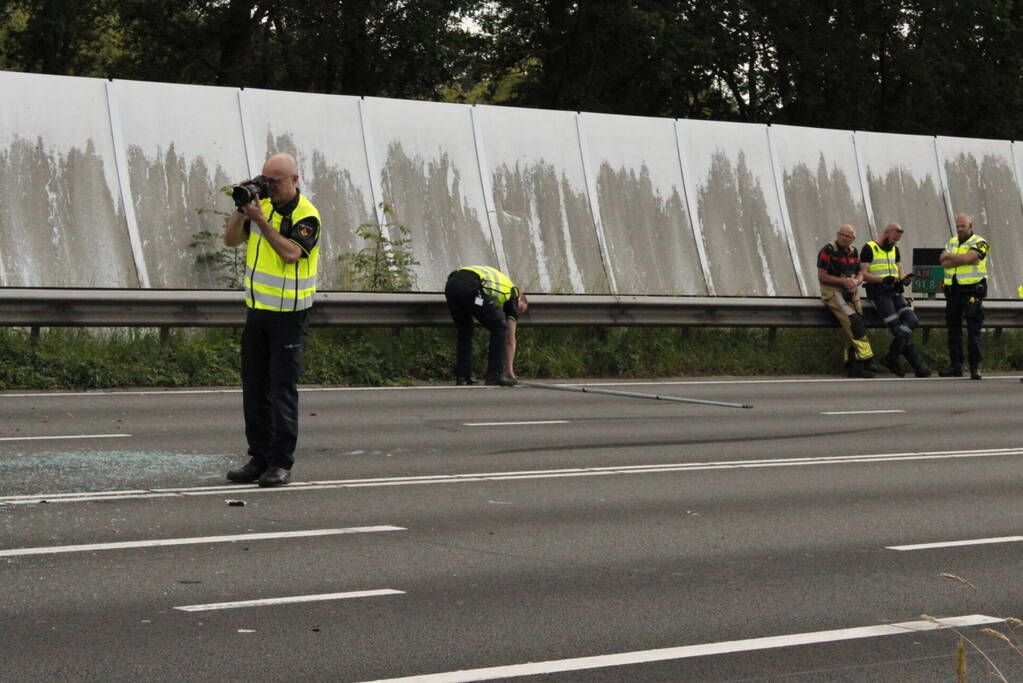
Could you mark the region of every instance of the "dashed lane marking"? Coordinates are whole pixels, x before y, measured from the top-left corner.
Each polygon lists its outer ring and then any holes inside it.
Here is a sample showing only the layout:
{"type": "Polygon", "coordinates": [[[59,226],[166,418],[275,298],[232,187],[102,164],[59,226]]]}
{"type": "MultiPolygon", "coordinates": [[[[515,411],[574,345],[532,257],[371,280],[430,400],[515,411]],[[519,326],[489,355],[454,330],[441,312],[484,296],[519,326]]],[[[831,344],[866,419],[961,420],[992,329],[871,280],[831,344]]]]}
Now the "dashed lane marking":
{"type": "Polygon", "coordinates": [[[999,537],[954,541],[892,546],[886,546],[886,549],[901,551],[923,550],[932,549],[1003,543],[1019,542],[1023,542],[1023,536],[1007,536],[1005,537],[999,537]]]}
{"type": "Polygon", "coordinates": [[[60,440],[83,439],[120,438],[131,437],[131,434],[81,434],[79,435],[65,435],[41,436],[0,437],[0,441],[4,442],[17,441],[46,440],[60,440]]]}
{"type": "Polygon", "coordinates": [[[404,591],[389,589],[370,590],[305,595],[230,602],[177,606],[173,609],[190,612],[207,611],[262,606],[268,606],[323,601],[405,594],[404,591]]]}
{"type": "Polygon", "coordinates": [[[379,680],[372,683],[420,682],[425,683],[448,683],[478,681],[596,669],[733,653],[903,634],[997,623],[1004,619],[982,615],[967,615],[931,621],[926,620],[803,633],[648,650],[483,668],[379,680]]]}
{"type": "Polygon", "coordinates": [[[564,424],[568,424],[571,422],[567,420],[545,420],[543,421],[516,421],[494,422],[463,423],[463,426],[510,426],[533,425],[564,424]]]}
{"type": "Polygon", "coordinates": [[[74,545],[20,548],[0,550],[0,557],[26,556],[136,548],[197,544],[227,543],[231,542],[289,538],[293,538],[406,530],[402,527],[388,526],[357,527],[308,530],[281,532],[255,533],[231,535],[162,539],[74,545]]]}

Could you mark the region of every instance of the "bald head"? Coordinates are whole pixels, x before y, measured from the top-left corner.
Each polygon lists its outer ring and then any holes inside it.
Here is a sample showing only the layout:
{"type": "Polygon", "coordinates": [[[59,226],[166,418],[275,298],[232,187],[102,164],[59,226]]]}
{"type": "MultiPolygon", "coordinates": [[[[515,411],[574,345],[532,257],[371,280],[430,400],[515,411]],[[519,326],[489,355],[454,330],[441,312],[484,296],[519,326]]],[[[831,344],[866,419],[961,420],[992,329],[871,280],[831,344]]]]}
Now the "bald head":
{"type": "Polygon", "coordinates": [[[297,163],[294,157],[288,153],[283,152],[274,154],[267,159],[263,167],[262,174],[268,177],[277,178],[287,175],[298,175],[298,170],[297,163]]]}
{"type": "Polygon", "coordinates": [[[972,234],[973,228],[973,219],[971,215],[964,213],[959,213],[955,219],[955,225],[957,236],[961,239],[967,238],[972,234]]]}
{"type": "Polygon", "coordinates": [[[295,197],[298,191],[297,184],[299,177],[297,163],[294,157],[290,153],[275,153],[267,159],[262,168],[261,174],[270,180],[270,198],[276,206],[289,201],[295,197]]]}
{"type": "Polygon", "coordinates": [[[882,234],[882,242],[889,244],[897,243],[901,238],[904,232],[904,231],[900,224],[892,222],[886,225],[882,234]]]}

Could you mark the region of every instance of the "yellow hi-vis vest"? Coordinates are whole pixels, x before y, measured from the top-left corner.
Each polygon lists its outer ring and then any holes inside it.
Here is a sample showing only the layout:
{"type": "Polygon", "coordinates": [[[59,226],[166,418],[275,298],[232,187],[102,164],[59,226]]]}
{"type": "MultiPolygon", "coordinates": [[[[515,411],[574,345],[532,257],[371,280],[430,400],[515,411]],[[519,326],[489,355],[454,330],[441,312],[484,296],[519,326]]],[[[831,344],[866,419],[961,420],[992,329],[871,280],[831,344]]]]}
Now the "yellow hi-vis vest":
{"type": "Polygon", "coordinates": [[[481,279],[484,293],[491,295],[495,298],[495,305],[501,307],[514,295],[518,294],[517,289],[510,278],[495,268],[484,266],[464,266],[459,270],[467,270],[476,273],[481,279]]]}
{"type": "Polygon", "coordinates": [[[898,265],[896,261],[896,245],[892,244],[888,251],[884,249],[875,241],[870,241],[866,244],[872,250],[873,259],[869,265],[868,272],[875,276],[882,277],[893,276],[899,278],[899,272],[898,265]]]}
{"type": "MultiPolygon", "coordinates": [[[[318,243],[304,258],[287,265],[264,238],[260,227],[251,222],[246,254],[246,269],[244,283],[246,295],[246,303],[249,308],[277,311],[300,311],[311,307],[316,287],[319,247],[318,243]]],[[[297,225],[303,218],[314,217],[319,221],[319,214],[316,208],[305,196],[300,194],[298,203],[290,216],[287,226],[297,225]]],[[[269,198],[263,198],[261,202],[262,209],[273,229],[279,232],[286,217],[275,211],[269,198]]]]}
{"type": "MultiPolygon", "coordinates": [[[[981,258],[978,263],[952,267],[945,267],[944,272],[944,285],[951,286],[953,282],[953,276],[957,277],[955,282],[960,285],[969,285],[978,283],[987,276],[987,258],[981,258]]],[[[962,244],[958,244],[958,238],[951,238],[945,247],[945,251],[953,254],[966,254],[977,244],[987,242],[981,237],[974,234],[962,244]]],[[[987,254],[986,248],[981,254],[987,254]]]]}

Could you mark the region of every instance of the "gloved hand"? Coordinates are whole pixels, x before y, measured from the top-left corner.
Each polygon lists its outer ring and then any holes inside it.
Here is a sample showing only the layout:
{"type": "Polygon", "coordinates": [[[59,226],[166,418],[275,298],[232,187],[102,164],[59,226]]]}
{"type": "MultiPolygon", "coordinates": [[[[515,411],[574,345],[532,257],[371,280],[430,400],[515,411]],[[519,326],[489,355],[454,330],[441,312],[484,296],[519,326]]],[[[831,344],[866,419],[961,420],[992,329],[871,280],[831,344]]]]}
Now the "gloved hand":
{"type": "Polygon", "coordinates": [[[901,282],[905,287],[905,285],[909,285],[911,284],[913,279],[913,275],[912,274],[908,274],[903,278],[902,278],[901,282]]]}

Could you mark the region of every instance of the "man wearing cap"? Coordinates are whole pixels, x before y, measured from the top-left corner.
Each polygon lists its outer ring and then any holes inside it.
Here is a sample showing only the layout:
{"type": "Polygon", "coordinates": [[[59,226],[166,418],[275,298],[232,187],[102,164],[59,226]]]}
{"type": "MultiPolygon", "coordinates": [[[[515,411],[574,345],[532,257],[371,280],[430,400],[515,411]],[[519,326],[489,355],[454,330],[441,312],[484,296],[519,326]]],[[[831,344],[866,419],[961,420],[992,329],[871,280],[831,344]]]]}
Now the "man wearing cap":
{"type": "Polygon", "coordinates": [[[892,341],[887,354],[880,359],[881,363],[899,377],[906,375],[900,364],[900,356],[904,356],[913,369],[916,377],[929,377],[931,372],[920,356],[912,341],[913,330],[918,326],[918,318],[903,295],[904,286],[912,282],[912,275],[904,275],[901,266],[901,253],[897,245],[905,231],[898,223],[892,222],[885,227],[880,240],[867,242],[860,252],[860,268],[868,295],[875,309],[891,333],[892,341]]]}

